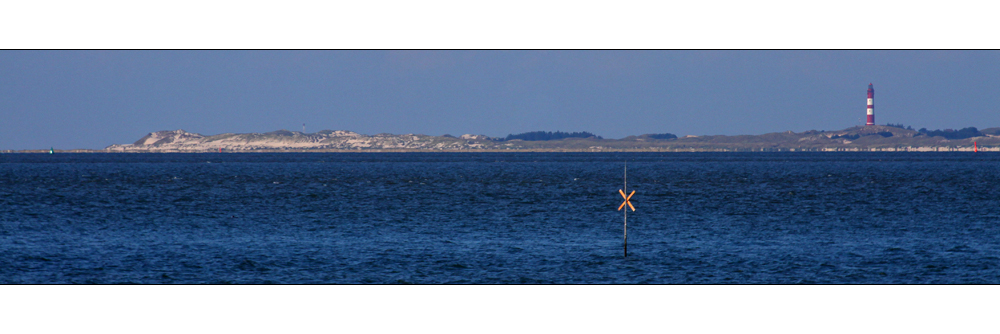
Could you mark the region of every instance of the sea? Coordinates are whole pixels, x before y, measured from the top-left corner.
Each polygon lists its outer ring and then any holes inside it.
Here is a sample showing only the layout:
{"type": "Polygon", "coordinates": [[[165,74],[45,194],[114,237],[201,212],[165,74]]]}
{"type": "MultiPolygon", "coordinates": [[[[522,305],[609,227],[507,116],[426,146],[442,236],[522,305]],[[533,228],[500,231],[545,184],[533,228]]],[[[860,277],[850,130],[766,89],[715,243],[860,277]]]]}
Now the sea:
{"type": "Polygon", "coordinates": [[[1000,284],[1000,153],[945,152],[521,153],[290,153],[0,154],[0,284],[1000,284]],[[618,210],[624,199],[618,190],[632,193],[631,208],[618,210]]]}

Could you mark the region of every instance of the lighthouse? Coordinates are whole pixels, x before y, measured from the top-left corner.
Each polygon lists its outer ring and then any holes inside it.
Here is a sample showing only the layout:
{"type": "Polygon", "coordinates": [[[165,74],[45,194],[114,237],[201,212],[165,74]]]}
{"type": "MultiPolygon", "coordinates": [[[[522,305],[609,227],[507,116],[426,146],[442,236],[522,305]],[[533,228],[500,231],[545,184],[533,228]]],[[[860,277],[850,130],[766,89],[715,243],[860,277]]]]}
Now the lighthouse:
{"type": "Polygon", "coordinates": [[[868,126],[875,125],[874,118],[874,105],[873,101],[874,97],[874,90],[871,82],[868,87],[867,94],[867,120],[866,125],[868,126]]]}

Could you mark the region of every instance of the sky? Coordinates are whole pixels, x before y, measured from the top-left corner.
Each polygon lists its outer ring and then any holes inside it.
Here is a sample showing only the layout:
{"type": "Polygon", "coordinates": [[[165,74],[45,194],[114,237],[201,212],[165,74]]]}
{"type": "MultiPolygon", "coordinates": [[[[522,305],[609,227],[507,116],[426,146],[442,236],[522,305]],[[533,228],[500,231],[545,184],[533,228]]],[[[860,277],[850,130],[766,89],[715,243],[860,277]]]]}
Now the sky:
{"type": "Polygon", "coordinates": [[[610,139],[649,133],[672,133],[678,135],[730,135],[813,130],[838,130],[864,123],[867,84],[874,83],[876,124],[893,123],[928,129],[1000,127],[1000,51],[709,50],[705,51],[674,50],[548,51],[516,50],[495,51],[347,50],[249,50],[116,50],[94,51],[52,50],[0,50],[0,149],[96,149],[133,142],[150,132],[177,129],[203,134],[266,132],[284,129],[295,131],[346,130],[366,134],[384,133],[442,135],[482,134],[497,137],[529,131],[587,131],[610,139]]]}

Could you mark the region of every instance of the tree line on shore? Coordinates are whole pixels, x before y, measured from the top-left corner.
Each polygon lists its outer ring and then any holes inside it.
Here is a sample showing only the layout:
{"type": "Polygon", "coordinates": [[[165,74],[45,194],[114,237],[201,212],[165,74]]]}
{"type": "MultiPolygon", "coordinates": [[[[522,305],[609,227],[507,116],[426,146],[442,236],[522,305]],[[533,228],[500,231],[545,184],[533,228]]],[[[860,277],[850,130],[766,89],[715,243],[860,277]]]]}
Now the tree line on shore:
{"type": "Polygon", "coordinates": [[[557,131],[553,132],[539,131],[533,131],[517,134],[510,134],[504,138],[503,138],[498,141],[506,141],[518,139],[526,141],[539,141],[558,140],[568,138],[589,138],[593,137],[597,139],[602,139],[604,138],[589,132],[567,132],[557,131]]]}
{"type": "MultiPolygon", "coordinates": [[[[567,132],[557,131],[553,132],[539,131],[535,131],[516,134],[510,134],[504,138],[499,138],[495,141],[507,141],[517,139],[527,141],[540,141],[559,140],[569,138],[588,138],[603,139],[603,137],[586,131],[580,132],[567,132]]],[[[659,134],[646,134],[642,136],[652,139],[658,139],[662,140],[673,139],[679,138],[675,135],[670,133],[663,133],[659,134]]]]}
{"type": "MultiPolygon", "coordinates": [[[[917,131],[921,134],[931,137],[938,136],[948,139],[965,139],[987,135],[980,131],[975,127],[967,127],[959,130],[948,129],[940,130],[929,130],[926,128],[922,128],[917,131]]],[[[904,127],[903,124],[896,124],[888,123],[887,126],[901,128],[903,129],[914,130],[909,126],[904,127]]]]}
{"type": "MultiPolygon", "coordinates": [[[[519,140],[528,141],[541,141],[560,140],[570,138],[588,138],[603,139],[603,137],[586,131],[577,132],[547,131],[533,131],[516,134],[509,134],[505,137],[501,138],[495,138],[492,140],[499,141],[519,140]]],[[[929,130],[926,128],[920,128],[917,132],[916,136],[925,136],[932,137],[939,136],[948,139],[965,139],[975,137],[984,136],[988,134],[996,135],[1000,135],[1000,131],[988,131],[991,133],[985,133],[979,130],[975,127],[967,127],[958,130],[948,129],[929,130]]],[[[662,133],[660,134],[647,134],[640,136],[652,139],[666,140],[679,138],[675,135],[670,133],[662,133]]],[[[910,126],[905,126],[902,124],[887,123],[886,126],[910,130],[915,130],[910,126]]],[[[857,139],[860,135],[839,135],[832,138],[857,139]]],[[[885,137],[891,137],[893,133],[887,132],[880,132],[876,134],[885,137]]]]}

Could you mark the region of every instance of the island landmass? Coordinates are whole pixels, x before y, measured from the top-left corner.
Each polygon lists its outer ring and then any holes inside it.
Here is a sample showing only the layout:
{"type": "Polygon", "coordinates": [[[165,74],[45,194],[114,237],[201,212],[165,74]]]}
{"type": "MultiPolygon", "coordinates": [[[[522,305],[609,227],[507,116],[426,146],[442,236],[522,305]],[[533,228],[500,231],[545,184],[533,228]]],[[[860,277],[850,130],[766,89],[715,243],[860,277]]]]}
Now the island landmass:
{"type": "MultiPolygon", "coordinates": [[[[836,131],[777,132],[758,135],[739,135],[677,136],[669,133],[647,134],[616,139],[606,139],[588,132],[548,132],[538,131],[500,137],[466,134],[459,136],[446,135],[436,136],[417,134],[383,134],[367,135],[349,131],[325,130],[313,133],[283,130],[264,133],[229,133],[207,136],[182,130],[152,132],[130,144],[115,144],[99,150],[53,150],[59,152],[167,153],[172,152],[289,152],[724,152],[829,151],[1000,151],[1000,128],[977,129],[973,127],[957,130],[919,130],[890,124],[882,125],[858,126],[836,131]]],[[[22,152],[50,152],[46,149],[17,151],[22,152]]]]}

